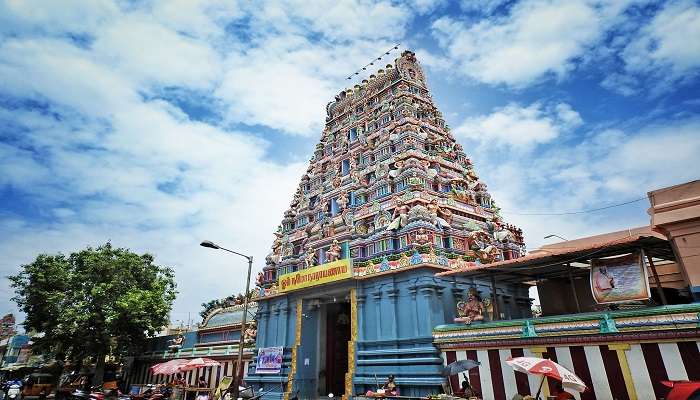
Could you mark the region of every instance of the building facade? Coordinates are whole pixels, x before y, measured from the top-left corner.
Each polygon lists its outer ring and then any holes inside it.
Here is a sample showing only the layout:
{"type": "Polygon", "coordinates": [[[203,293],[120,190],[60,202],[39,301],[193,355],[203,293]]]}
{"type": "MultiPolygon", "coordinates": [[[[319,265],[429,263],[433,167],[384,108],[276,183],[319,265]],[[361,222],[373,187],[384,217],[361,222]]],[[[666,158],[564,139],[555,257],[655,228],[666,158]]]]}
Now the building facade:
{"type": "Polygon", "coordinates": [[[246,382],[264,390],[267,398],[295,397],[314,398],[331,394],[348,397],[373,390],[391,374],[395,376],[402,395],[419,396],[442,391],[442,359],[432,340],[433,327],[455,320],[458,303],[471,295],[485,300],[489,308],[485,319],[530,317],[530,301],[526,284],[500,284],[486,280],[438,278],[434,273],[466,266],[516,258],[523,253],[522,231],[500,219],[498,208],[460,145],[456,142],[429,93],[421,67],[412,52],[406,51],[391,64],[352,88],[339,93],[328,105],[325,129],[277,233],[262,273],[258,277],[257,348],[283,347],[282,369],[276,374],[256,373],[256,364],[251,365],[246,382]]]}
{"type": "MultiPolygon", "coordinates": [[[[244,346],[242,371],[246,371],[253,354],[253,341],[246,344],[246,340],[241,341],[241,324],[243,312],[243,307],[239,304],[226,304],[222,306],[206,310],[202,324],[197,329],[191,330],[182,329],[180,332],[149,339],[147,347],[143,352],[135,356],[125,364],[126,387],[172,382],[176,379],[176,375],[154,375],[150,369],[153,365],[175,359],[192,359],[200,357],[210,358],[220,362],[219,366],[208,367],[189,371],[183,375],[188,386],[195,386],[200,376],[203,376],[209,388],[214,389],[218,386],[222,378],[235,376],[239,344],[244,346]]],[[[257,304],[253,301],[249,306],[249,313],[254,315],[257,310],[257,304]]]]}

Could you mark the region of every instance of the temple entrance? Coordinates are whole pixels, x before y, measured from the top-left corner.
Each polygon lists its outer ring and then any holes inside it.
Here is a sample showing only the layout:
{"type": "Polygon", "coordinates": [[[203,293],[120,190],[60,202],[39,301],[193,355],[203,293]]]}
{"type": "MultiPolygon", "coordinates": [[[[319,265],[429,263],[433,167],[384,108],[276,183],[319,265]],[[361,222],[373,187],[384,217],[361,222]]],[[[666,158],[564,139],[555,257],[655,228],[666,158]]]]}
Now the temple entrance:
{"type": "Polygon", "coordinates": [[[321,351],[325,353],[325,363],[320,364],[325,368],[325,376],[321,378],[319,388],[322,395],[327,395],[332,392],[336,398],[340,396],[345,392],[345,375],[348,370],[348,342],[351,338],[350,309],[350,304],[346,302],[341,302],[337,303],[330,303],[325,306],[326,321],[325,326],[325,348],[321,347],[321,351]]]}

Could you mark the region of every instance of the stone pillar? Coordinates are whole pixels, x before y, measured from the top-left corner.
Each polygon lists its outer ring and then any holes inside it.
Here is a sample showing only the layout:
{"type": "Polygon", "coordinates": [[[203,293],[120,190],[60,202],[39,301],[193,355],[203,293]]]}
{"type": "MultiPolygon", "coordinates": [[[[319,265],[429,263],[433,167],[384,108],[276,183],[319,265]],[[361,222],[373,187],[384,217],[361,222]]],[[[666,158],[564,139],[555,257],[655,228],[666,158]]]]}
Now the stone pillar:
{"type": "Polygon", "coordinates": [[[410,286],[409,289],[409,294],[411,298],[411,309],[409,315],[411,317],[412,321],[413,332],[413,336],[418,336],[419,332],[418,323],[418,310],[419,310],[417,298],[417,290],[418,290],[417,286],[410,286]]]}
{"type": "Polygon", "coordinates": [[[392,289],[387,291],[387,301],[389,302],[389,306],[392,313],[389,320],[390,324],[389,329],[391,332],[393,338],[398,338],[398,313],[397,302],[399,294],[399,289],[392,289]]]}
{"type": "Polygon", "coordinates": [[[377,340],[383,339],[382,330],[382,323],[381,304],[382,292],[378,290],[372,293],[372,297],[374,301],[375,307],[376,329],[376,336],[377,340]]]}
{"type": "Polygon", "coordinates": [[[367,326],[365,322],[366,318],[365,313],[366,295],[361,294],[357,294],[357,299],[358,311],[357,315],[358,321],[358,341],[362,341],[366,339],[366,332],[367,326]]]}

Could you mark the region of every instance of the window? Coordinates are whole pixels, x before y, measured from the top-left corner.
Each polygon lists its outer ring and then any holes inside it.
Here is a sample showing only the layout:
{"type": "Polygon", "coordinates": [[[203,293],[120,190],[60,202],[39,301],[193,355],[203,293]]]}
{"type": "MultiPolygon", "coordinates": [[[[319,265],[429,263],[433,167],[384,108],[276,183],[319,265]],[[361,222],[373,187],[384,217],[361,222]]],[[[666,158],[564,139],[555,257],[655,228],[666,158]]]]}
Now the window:
{"type": "Polygon", "coordinates": [[[384,252],[390,250],[391,250],[390,241],[390,239],[384,239],[375,243],[375,246],[376,252],[384,252]]]}
{"type": "Polygon", "coordinates": [[[337,215],[339,211],[339,207],[337,202],[337,198],[333,198],[330,202],[330,208],[332,217],[333,216],[337,215]]]}
{"type": "Polygon", "coordinates": [[[298,228],[303,226],[307,224],[308,222],[308,217],[306,216],[301,216],[296,222],[295,227],[298,228]]]}
{"type": "Polygon", "coordinates": [[[383,185],[377,189],[377,197],[380,197],[386,195],[390,193],[390,190],[388,185],[383,185]]]}
{"type": "Polygon", "coordinates": [[[396,191],[399,191],[404,190],[407,186],[407,178],[405,178],[401,180],[396,184],[396,191]]]}
{"type": "Polygon", "coordinates": [[[399,239],[399,248],[403,248],[407,247],[407,237],[406,235],[402,235],[399,239]]]}
{"type": "Polygon", "coordinates": [[[382,125],[388,124],[391,119],[391,116],[389,115],[385,115],[382,119],[381,121],[382,125]]]}
{"type": "Polygon", "coordinates": [[[376,180],[376,176],[374,172],[370,172],[372,173],[368,174],[368,183],[372,183],[376,180]]]}
{"type": "Polygon", "coordinates": [[[349,159],[346,159],[342,161],[341,166],[341,172],[342,176],[344,176],[348,175],[350,171],[350,164],[349,159]]]}
{"type": "Polygon", "coordinates": [[[350,142],[355,142],[353,141],[357,140],[357,128],[355,127],[350,129],[348,134],[348,138],[350,142]]]}
{"type": "Polygon", "coordinates": [[[452,248],[451,243],[451,238],[447,237],[446,237],[444,238],[443,239],[443,245],[442,247],[447,249],[452,248]]]}

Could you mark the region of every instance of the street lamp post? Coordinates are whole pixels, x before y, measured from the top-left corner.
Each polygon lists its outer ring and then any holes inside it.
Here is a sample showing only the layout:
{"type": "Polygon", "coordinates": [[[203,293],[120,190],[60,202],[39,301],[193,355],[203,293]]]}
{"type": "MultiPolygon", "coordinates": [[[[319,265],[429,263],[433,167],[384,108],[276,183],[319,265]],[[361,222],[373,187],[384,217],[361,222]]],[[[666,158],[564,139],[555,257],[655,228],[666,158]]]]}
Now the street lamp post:
{"type": "Polygon", "coordinates": [[[248,261],[248,267],[246,285],[244,297],[244,306],[241,327],[237,360],[237,369],[234,384],[233,398],[234,400],[239,398],[239,388],[241,381],[242,362],[244,342],[244,338],[246,327],[247,319],[250,282],[253,257],[249,256],[227,249],[215,244],[211,241],[205,240],[200,243],[201,246],[209,248],[223,250],[236,255],[246,258],[248,261]]]}

